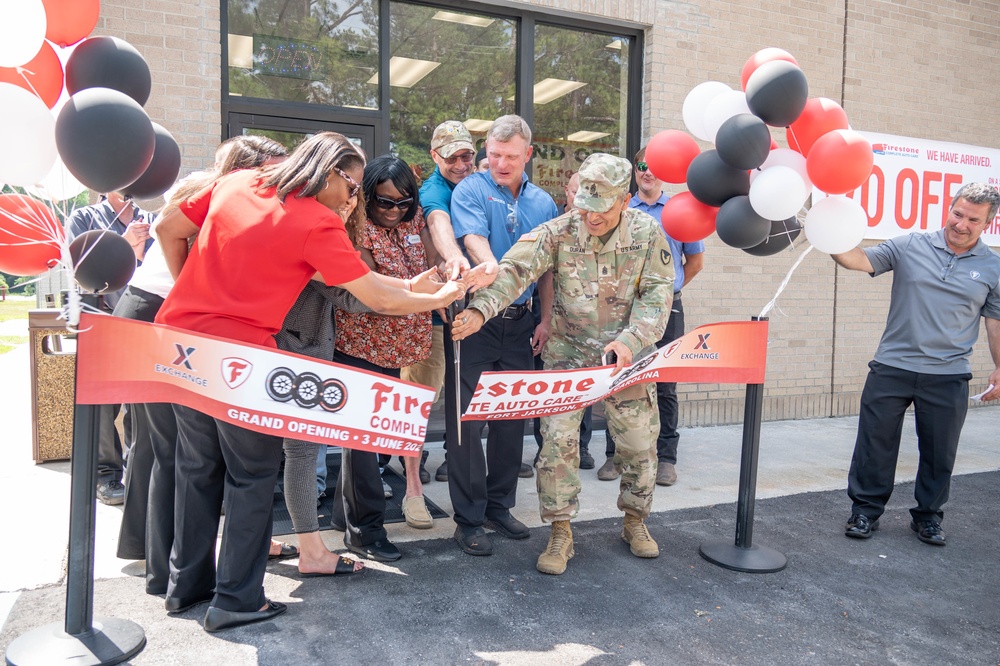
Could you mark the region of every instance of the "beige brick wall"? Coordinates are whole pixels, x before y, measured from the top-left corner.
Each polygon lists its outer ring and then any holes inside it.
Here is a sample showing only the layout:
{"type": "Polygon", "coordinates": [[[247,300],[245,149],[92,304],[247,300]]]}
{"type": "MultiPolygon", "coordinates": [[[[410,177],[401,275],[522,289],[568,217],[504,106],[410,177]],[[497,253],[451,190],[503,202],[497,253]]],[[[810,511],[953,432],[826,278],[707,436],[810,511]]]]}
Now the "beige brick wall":
{"type": "Polygon", "coordinates": [[[221,138],[221,48],[220,3],[216,0],[102,0],[99,21],[93,35],[109,35],[124,39],[140,51],[149,65],[152,76],[152,88],[150,98],[144,107],[151,119],[170,131],[180,146],[182,157],[182,174],[213,165],[214,151],[221,138]]]}
{"type": "MultiPolygon", "coordinates": [[[[681,106],[686,93],[701,81],[718,80],[737,88],[742,65],[754,51],[777,45],[793,53],[809,79],[810,95],[842,100],[855,129],[1000,148],[994,110],[1000,107],[1000,92],[985,74],[1000,71],[1000,4],[992,0],[766,0],[699,1],[651,0],[535,0],[516,4],[585,18],[626,20],[646,30],[642,135],[644,139],[665,128],[683,129],[681,106]]],[[[873,278],[835,268],[829,257],[813,250],[800,265],[770,316],[770,344],[764,408],[764,419],[809,418],[855,414],[867,367],[884,325],[891,277],[873,278]]],[[[219,7],[218,0],[104,0],[96,34],[114,34],[134,44],[148,59],[153,75],[153,93],[147,107],[151,117],[172,131],[182,147],[185,171],[211,164],[211,154],[221,134],[219,7]]],[[[712,321],[749,319],[767,304],[805,246],[767,258],[756,258],[723,245],[715,236],[707,240],[706,269],[684,292],[688,329],[712,321]]],[[[743,387],[735,386],[681,384],[683,425],[699,425],[740,422],[743,413],[743,387]]],[[[973,356],[977,387],[992,366],[983,340],[973,356]]],[[[784,146],[784,132],[776,129],[772,134],[784,146]]]]}

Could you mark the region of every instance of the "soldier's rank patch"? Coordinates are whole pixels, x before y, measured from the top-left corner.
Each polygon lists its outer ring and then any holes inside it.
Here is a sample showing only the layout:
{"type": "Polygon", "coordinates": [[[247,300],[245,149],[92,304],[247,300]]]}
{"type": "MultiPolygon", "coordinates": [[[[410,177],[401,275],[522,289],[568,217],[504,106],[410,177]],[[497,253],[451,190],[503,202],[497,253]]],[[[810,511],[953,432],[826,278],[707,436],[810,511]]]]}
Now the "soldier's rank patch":
{"type": "Polygon", "coordinates": [[[669,250],[661,250],[660,254],[661,262],[665,265],[669,264],[671,259],[671,255],[669,250]]]}

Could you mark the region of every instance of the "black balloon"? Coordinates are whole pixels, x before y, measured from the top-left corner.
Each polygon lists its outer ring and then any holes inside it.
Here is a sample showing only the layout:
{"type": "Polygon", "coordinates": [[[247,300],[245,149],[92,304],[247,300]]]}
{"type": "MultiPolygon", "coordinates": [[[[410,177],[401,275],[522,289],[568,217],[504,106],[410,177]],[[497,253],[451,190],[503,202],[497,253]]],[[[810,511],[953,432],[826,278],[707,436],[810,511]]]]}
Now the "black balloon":
{"type": "Polygon", "coordinates": [[[136,257],[128,241],[113,231],[105,230],[93,230],[84,233],[74,239],[69,246],[74,268],[74,276],[78,284],[87,291],[100,294],[117,291],[125,287],[133,275],[136,265],[136,257]]]}
{"type": "Polygon", "coordinates": [[[748,171],[730,166],[721,159],[715,149],[703,152],[694,158],[687,171],[687,183],[690,193],[699,201],[709,206],[718,207],[734,196],[747,195],[749,191],[749,175],[748,171]]]}
{"type": "Polygon", "coordinates": [[[771,147],[771,136],[767,125],[759,118],[751,114],[743,113],[734,116],[725,121],[718,130],[715,143],[719,157],[731,167],[747,170],[758,168],[767,158],[771,147]]]}
{"type": "Polygon", "coordinates": [[[771,222],[771,228],[767,238],[761,243],[753,247],[744,249],[745,253],[761,257],[773,255],[789,247],[801,232],[802,227],[795,217],[785,220],[771,222]]]}
{"type": "Polygon", "coordinates": [[[754,247],[764,241],[768,236],[772,226],[770,221],[758,215],[753,209],[747,196],[738,196],[730,199],[721,206],[716,216],[716,230],[721,240],[731,247],[741,249],[754,247]]]}
{"type": "Polygon", "coordinates": [[[805,75],[799,67],[787,61],[777,60],[762,64],[751,76],[747,83],[745,91],[748,106],[753,113],[769,125],[779,127],[787,127],[799,117],[805,107],[808,97],[808,85],[805,75]]]}
{"type": "Polygon", "coordinates": [[[140,178],[122,190],[123,194],[139,199],[153,199],[163,194],[175,181],[179,173],[181,162],[181,153],[177,143],[168,130],[156,123],[152,123],[155,139],[155,146],[152,160],[140,178]]]}
{"type": "Polygon", "coordinates": [[[151,89],[151,75],[148,65],[142,55],[129,43],[115,37],[102,36],[86,39],[75,48],[65,66],[65,82],[68,93],[72,95],[84,89],[100,87],[117,90],[129,96],[141,106],[145,104],[149,97],[151,89]]]}
{"type": "Polygon", "coordinates": [[[155,141],[152,123],[141,106],[122,92],[105,88],[90,88],[74,94],[62,109],[56,121],[55,135],[58,152],[70,173],[90,189],[102,193],[120,190],[138,179],[150,164],[153,156],[155,141]]]}

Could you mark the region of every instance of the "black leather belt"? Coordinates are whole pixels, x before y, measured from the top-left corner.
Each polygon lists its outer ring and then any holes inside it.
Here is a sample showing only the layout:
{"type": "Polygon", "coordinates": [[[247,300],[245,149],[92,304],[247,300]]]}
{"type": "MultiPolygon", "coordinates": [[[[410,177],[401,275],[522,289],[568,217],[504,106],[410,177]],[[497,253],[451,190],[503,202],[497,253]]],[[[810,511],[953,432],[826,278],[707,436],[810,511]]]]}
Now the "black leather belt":
{"type": "Polygon", "coordinates": [[[510,306],[500,311],[498,315],[500,318],[508,320],[514,320],[519,319],[530,311],[530,302],[523,304],[510,306]]]}

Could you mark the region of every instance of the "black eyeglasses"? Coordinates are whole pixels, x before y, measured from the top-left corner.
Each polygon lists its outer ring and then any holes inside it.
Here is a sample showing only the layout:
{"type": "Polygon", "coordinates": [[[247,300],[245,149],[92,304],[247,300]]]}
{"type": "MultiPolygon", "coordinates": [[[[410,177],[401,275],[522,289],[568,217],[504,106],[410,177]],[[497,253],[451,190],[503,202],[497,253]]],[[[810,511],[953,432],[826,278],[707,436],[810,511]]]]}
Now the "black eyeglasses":
{"type": "Polygon", "coordinates": [[[387,211],[396,208],[402,211],[406,211],[414,200],[413,197],[395,200],[377,195],[374,198],[374,204],[379,208],[387,211]]]}
{"type": "Polygon", "coordinates": [[[360,184],[359,184],[345,172],[338,167],[334,167],[333,170],[345,180],[348,184],[350,189],[349,192],[349,198],[357,195],[361,188],[360,184]]]}
{"type": "Polygon", "coordinates": [[[645,172],[648,170],[648,166],[646,162],[641,161],[636,163],[636,167],[637,171],[641,172],[645,172]]]}

